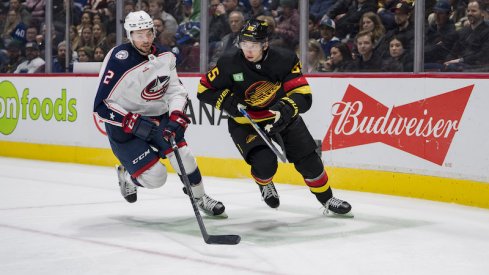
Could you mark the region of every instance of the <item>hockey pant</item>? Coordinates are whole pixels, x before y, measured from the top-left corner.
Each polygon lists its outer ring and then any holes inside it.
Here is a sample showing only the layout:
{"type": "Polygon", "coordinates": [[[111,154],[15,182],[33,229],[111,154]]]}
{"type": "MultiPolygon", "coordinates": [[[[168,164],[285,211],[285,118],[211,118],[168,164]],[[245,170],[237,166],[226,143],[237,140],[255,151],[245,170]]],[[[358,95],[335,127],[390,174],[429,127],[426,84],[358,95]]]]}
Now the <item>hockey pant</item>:
{"type": "MultiPolygon", "coordinates": [[[[172,166],[177,173],[181,175],[180,169],[178,163],[170,145],[166,141],[152,142],[148,142],[138,138],[134,135],[125,133],[120,127],[114,126],[106,123],[106,128],[112,150],[115,155],[128,172],[127,178],[137,185],[151,189],[160,187],[166,182],[167,176],[167,170],[164,164],[160,162],[160,158],[168,158],[172,166]]],[[[176,135],[176,140],[185,170],[191,184],[194,197],[199,198],[203,196],[205,192],[202,182],[201,174],[194,157],[187,145],[183,135],[176,135]]],[[[160,123],[160,127],[164,127],[168,120],[164,118],[160,123]]]]}
{"type": "MultiPolygon", "coordinates": [[[[286,155],[289,162],[293,163],[297,171],[301,174],[310,190],[318,199],[322,203],[326,202],[332,195],[331,189],[328,183],[328,178],[320,157],[316,152],[317,145],[300,116],[294,121],[284,130],[280,134],[283,141],[286,155]]],[[[271,181],[277,170],[278,166],[278,161],[276,156],[273,152],[249,124],[240,124],[231,119],[228,120],[229,131],[234,143],[247,163],[251,165],[251,171],[252,175],[257,182],[261,184],[265,184],[271,181]]]]}

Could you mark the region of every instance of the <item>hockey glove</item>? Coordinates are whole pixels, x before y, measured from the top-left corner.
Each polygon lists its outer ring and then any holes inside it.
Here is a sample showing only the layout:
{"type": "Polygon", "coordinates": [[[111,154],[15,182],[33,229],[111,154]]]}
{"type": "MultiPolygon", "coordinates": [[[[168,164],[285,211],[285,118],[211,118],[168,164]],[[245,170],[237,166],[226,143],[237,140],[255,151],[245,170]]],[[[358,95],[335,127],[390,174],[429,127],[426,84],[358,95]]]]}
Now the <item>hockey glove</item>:
{"type": "Polygon", "coordinates": [[[163,136],[166,141],[169,141],[171,135],[175,137],[178,134],[183,134],[188,126],[188,123],[190,123],[190,120],[186,114],[180,111],[173,111],[170,116],[168,124],[166,126],[163,131],[163,136]]]}
{"type": "Polygon", "coordinates": [[[143,139],[143,140],[147,141],[151,140],[157,130],[156,124],[147,117],[142,116],[139,114],[134,114],[130,112],[124,116],[122,123],[122,127],[124,132],[129,134],[133,134],[139,138],[143,139]]]}
{"type": "Polygon", "coordinates": [[[237,106],[239,102],[235,95],[228,90],[224,90],[219,100],[217,101],[216,106],[217,109],[226,111],[230,116],[235,117],[240,116],[241,114],[237,107],[237,106]]]}
{"type": "Polygon", "coordinates": [[[291,99],[287,97],[283,97],[276,103],[268,109],[275,114],[275,120],[273,124],[269,124],[265,126],[265,130],[267,131],[269,135],[274,135],[284,130],[290,123],[296,119],[299,113],[298,107],[296,103],[291,99]]]}

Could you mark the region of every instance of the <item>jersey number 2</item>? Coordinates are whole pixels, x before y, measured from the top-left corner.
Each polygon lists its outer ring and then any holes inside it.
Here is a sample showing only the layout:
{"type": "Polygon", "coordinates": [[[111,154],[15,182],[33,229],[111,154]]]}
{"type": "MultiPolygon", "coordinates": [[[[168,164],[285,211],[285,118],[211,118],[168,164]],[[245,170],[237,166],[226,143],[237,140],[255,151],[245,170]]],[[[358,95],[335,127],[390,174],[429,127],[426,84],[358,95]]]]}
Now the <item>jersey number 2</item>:
{"type": "Polygon", "coordinates": [[[109,84],[110,80],[113,78],[114,74],[114,72],[110,70],[109,70],[105,76],[104,79],[103,83],[105,84],[109,84]]]}

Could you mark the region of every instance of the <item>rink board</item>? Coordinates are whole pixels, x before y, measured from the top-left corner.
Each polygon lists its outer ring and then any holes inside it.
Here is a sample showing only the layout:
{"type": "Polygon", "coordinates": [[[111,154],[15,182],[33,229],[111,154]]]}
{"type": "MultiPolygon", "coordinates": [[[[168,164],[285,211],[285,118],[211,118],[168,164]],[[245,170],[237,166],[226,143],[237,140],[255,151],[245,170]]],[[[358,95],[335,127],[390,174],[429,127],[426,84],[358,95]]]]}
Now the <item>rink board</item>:
{"type": "MultiPolygon", "coordinates": [[[[442,201],[447,201],[489,208],[489,143],[486,136],[489,131],[489,124],[485,122],[489,112],[485,106],[489,100],[487,77],[478,75],[441,77],[433,76],[411,76],[389,75],[381,77],[370,75],[358,75],[349,77],[308,77],[314,96],[313,108],[303,116],[314,138],[322,142],[323,159],[333,186],[339,188],[423,198],[442,201]]],[[[105,165],[113,165],[118,161],[113,157],[104,133],[104,128],[91,113],[98,80],[96,76],[45,76],[35,75],[26,77],[14,76],[0,76],[0,155],[5,156],[105,165]]],[[[181,78],[189,93],[191,101],[188,113],[194,123],[189,127],[186,137],[205,175],[227,177],[250,177],[249,169],[241,159],[227,132],[227,117],[197,100],[195,95],[199,77],[186,76],[181,78]]],[[[275,181],[302,184],[302,180],[291,164],[282,164],[275,181]]]]}

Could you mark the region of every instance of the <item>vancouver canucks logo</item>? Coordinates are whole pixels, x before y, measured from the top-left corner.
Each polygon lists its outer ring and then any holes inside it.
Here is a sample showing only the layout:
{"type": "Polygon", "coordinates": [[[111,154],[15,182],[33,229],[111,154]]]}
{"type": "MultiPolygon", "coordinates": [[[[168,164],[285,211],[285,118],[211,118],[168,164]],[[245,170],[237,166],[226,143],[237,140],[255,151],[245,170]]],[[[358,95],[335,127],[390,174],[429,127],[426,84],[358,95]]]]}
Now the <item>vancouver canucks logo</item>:
{"type": "Polygon", "coordinates": [[[141,93],[141,97],[146,100],[156,100],[162,98],[167,90],[169,85],[170,77],[168,76],[158,76],[157,78],[153,80],[145,87],[141,93]]]}
{"type": "Polygon", "coordinates": [[[245,102],[249,105],[255,107],[265,107],[269,105],[274,99],[281,86],[280,82],[273,83],[266,81],[259,81],[252,84],[245,92],[245,102]]]}

